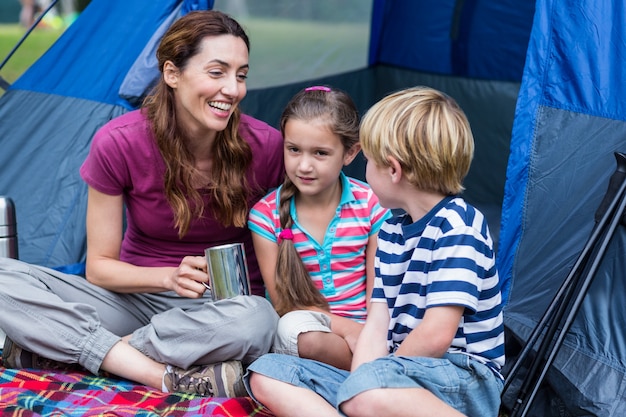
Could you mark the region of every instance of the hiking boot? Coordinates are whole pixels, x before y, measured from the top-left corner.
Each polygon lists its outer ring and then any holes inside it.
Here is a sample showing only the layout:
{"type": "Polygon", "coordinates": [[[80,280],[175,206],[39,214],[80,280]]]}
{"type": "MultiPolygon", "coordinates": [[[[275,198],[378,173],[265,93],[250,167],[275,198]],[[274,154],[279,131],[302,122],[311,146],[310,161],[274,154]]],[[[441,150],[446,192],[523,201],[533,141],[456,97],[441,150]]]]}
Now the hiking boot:
{"type": "Polygon", "coordinates": [[[6,337],[2,352],[2,360],[4,368],[20,369],[25,368],[60,371],[76,371],[85,370],[78,364],[64,363],[45,358],[24,349],[12,341],[10,338],[6,337]]]}
{"type": "Polygon", "coordinates": [[[169,392],[178,392],[195,394],[203,396],[216,397],[225,397],[229,398],[246,396],[248,395],[242,380],[243,374],[243,369],[241,361],[230,361],[208,365],[194,366],[186,370],[169,365],[164,376],[164,382],[169,392]]]}

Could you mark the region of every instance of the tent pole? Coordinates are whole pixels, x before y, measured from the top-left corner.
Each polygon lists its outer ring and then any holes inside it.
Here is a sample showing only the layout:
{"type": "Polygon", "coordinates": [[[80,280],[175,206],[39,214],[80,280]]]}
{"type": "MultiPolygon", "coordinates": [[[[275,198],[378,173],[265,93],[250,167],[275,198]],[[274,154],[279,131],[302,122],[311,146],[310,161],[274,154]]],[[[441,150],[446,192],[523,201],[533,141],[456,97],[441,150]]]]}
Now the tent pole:
{"type": "MultiPolygon", "coordinates": [[[[0,64],[0,71],[8,61],[21,45],[29,35],[40,22],[43,18],[56,4],[59,0],[53,0],[48,6],[38,17],[28,29],[22,37],[0,64]]],[[[3,80],[6,84],[2,83],[0,86],[6,90],[10,86],[7,82],[3,80]]]]}
{"type": "Polygon", "coordinates": [[[590,254],[599,239],[605,225],[608,220],[607,208],[614,200],[614,205],[608,208],[612,210],[617,200],[617,195],[619,188],[626,179],[626,155],[617,153],[615,155],[619,167],[612,176],[610,180],[609,188],[596,214],[597,224],[575,263],[570,272],[559,288],[538,324],[534,328],[525,345],[506,377],[503,392],[506,392],[510,384],[515,378],[523,363],[534,347],[545,328],[554,321],[554,317],[555,311],[563,305],[563,300],[569,300],[575,287],[571,282],[577,282],[579,278],[583,263],[587,262],[590,254]]]}
{"type": "Polygon", "coordinates": [[[539,375],[527,400],[524,408],[521,417],[526,416],[542,381],[543,381],[549,368],[553,362],[564,339],[575,318],[600,264],[603,256],[613,236],[615,231],[621,220],[621,216],[626,206],[626,199],[623,195],[620,204],[619,209],[614,216],[609,226],[606,237],[602,241],[597,254],[593,259],[592,264],[586,276],[567,316],[563,325],[563,329],[561,330],[539,375]]]}
{"type": "Polygon", "coordinates": [[[593,246],[598,236],[592,236],[588,241],[571,272],[562,283],[554,297],[538,323],[532,331],[526,343],[517,358],[515,362],[505,377],[505,381],[503,393],[507,391],[510,385],[517,375],[528,355],[532,352],[533,348],[538,341],[543,331],[555,321],[555,313],[563,304],[563,300],[567,300],[571,297],[574,286],[572,283],[577,281],[580,275],[578,267],[582,262],[586,262],[593,246]]]}
{"type": "Polygon", "coordinates": [[[506,379],[503,394],[505,393],[524,360],[538,339],[541,332],[549,321],[550,325],[538,349],[537,354],[533,360],[529,371],[524,380],[512,409],[511,417],[517,417],[520,406],[524,406],[520,416],[526,416],[532,402],[567,333],[573,322],[598,268],[608,245],[617,227],[622,221],[626,205],[626,155],[622,153],[614,153],[618,165],[616,172],[612,175],[607,192],[596,214],[596,218],[601,217],[577,261],[538,324],[533,331],[528,341],[506,379]],[[597,250],[593,256],[591,266],[587,271],[582,284],[579,283],[581,271],[585,269],[589,260],[589,253],[593,250],[597,250]],[[552,342],[565,313],[569,307],[569,312],[557,338],[551,348],[552,342]],[[550,354],[542,365],[541,373],[536,377],[540,364],[550,347],[550,354]],[[576,299],[570,302],[576,288],[578,288],[576,299]],[[530,396],[526,399],[527,391],[533,383],[530,396]],[[598,240],[603,233],[604,235],[598,247],[598,240]],[[609,217],[611,217],[610,223],[606,227],[609,217]],[[615,209],[619,201],[619,208],[615,209]],[[558,308],[557,313],[552,312],[558,308]]]}

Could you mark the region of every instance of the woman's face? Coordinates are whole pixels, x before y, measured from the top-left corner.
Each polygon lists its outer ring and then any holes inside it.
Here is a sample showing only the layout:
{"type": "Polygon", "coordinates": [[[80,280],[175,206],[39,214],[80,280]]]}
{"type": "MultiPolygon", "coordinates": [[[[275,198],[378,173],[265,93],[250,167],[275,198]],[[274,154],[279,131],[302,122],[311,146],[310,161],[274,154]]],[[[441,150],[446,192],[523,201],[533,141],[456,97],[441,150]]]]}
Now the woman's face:
{"type": "Polygon", "coordinates": [[[246,81],[248,70],[248,50],[245,43],[241,38],[230,35],[218,35],[204,38],[201,43],[200,52],[189,59],[185,68],[181,70],[168,61],[164,64],[164,78],[166,82],[174,91],[176,102],[178,120],[191,135],[206,135],[209,131],[212,135],[217,131],[224,130],[232,113],[238,104],[247,94],[246,81]]]}

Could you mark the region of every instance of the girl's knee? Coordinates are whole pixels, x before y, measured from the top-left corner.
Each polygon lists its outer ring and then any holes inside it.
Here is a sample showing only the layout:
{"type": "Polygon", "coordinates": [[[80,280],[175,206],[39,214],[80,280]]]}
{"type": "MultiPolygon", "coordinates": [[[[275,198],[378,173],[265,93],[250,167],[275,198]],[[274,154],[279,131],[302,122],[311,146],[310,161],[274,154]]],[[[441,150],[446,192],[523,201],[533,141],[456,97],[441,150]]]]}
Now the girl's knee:
{"type": "Polygon", "coordinates": [[[314,358],[321,353],[324,353],[328,347],[325,343],[326,337],[333,334],[316,331],[310,331],[308,332],[297,334],[297,347],[299,356],[306,358],[314,358]]]}

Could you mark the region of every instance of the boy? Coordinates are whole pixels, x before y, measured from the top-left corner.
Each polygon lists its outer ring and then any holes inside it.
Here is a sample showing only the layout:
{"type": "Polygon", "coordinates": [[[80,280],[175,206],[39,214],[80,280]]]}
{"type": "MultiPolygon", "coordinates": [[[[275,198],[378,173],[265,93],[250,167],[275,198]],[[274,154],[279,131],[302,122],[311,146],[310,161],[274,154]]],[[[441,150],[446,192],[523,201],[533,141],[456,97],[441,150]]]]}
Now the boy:
{"type": "Polygon", "coordinates": [[[389,95],[373,106],[361,122],[361,145],[368,162],[366,178],[384,208],[400,209],[404,212],[388,220],[381,228],[376,259],[376,279],[366,323],[357,343],[350,373],[314,361],[278,355],[266,355],[251,364],[246,382],[252,396],[279,416],[337,416],[338,412],[350,416],[497,416],[503,382],[500,370],[504,363],[504,336],[500,288],[492,242],[484,216],[457,195],[463,190],[462,181],[469,170],[473,154],[473,137],[466,117],[453,99],[431,88],[416,87],[389,95]]]}

